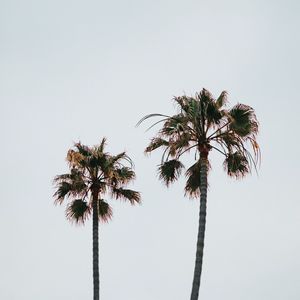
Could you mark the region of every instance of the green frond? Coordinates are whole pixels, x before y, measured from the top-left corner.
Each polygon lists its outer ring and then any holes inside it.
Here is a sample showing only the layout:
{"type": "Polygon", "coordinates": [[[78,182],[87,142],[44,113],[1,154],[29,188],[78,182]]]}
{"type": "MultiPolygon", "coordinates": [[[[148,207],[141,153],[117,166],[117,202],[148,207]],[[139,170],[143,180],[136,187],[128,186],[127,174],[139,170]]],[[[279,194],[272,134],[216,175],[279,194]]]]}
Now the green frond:
{"type": "Polygon", "coordinates": [[[96,146],[96,151],[99,155],[100,152],[100,154],[104,152],[104,150],[106,143],[107,139],[104,137],[101,141],[99,146],[97,148],[96,146]]]}
{"type": "Polygon", "coordinates": [[[250,172],[250,168],[249,161],[243,152],[239,151],[237,151],[233,153],[229,153],[223,164],[224,168],[227,172],[230,177],[241,178],[248,174],[250,172]]]}
{"type": "Polygon", "coordinates": [[[221,93],[221,94],[217,100],[214,99],[212,95],[208,90],[204,89],[199,93],[195,95],[198,100],[199,106],[199,123],[200,121],[202,131],[204,132],[204,128],[205,128],[205,132],[208,132],[209,128],[213,127],[214,129],[216,125],[222,124],[221,123],[221,121],[224,115],[224,111],[219,108],[225,103],[226,97],[226,92],[221,93]]]}
{"type": "Polygon", "coordinates": [[[114,156],[111,156],[110,160],[111,166],[115,166],[117,164],[122,165],[121,161],[124,160],[122,161],[126,161],[131,165],[129,166],[133,167],[133,161],[129,158],[131,157],[127,156],[126,152],[122,152],[114,156]]]}
{"type": "Polygon", "coordinates": [[[187,170],[185,174],[187,178],[186,184],[185,187],[185,194],[192,198],[194,198],[199,197],[200,193],[200,160],[199,160],[194,164],[187,170]]]}
{"type": "Polygon", "coordinates": [[[98,200],[98,210],[99,220],[106,223],[107,222],[111,219],[112,219],[113,213],[112,209],[109,204],[102,199],[98,200]]]}
{"type": "Polygon", "coordinates": [[[83,225],[90,215],[91,211],[91,209],[87,203],[81,199],[77,199],[68,204],[68,205],[66,209],[66,216],[69,221],[74,222],[78,224],[82,223],[83,225]]]}
{"type": "Polygon", "coordinates": [[[94,161],[93,162],[93,168],[96,168],[105,174],[107,174],[112,167],[113,167],[112,165],[111,156],[107,153],[101,153],[96,156],[94,161]]]}
{"type": "Polygon", "coordinates": [[[193,141],[193,140],[189,132],[186,131],[182,133],[177,135],[176,138],[172,139],[169,143],[169,153],[171,157],[177,157],[182,151],[182,150],[186,149],[190,147],[190,142],[193,141]]]}
{"type": "Polygon", "coordinates": [[[72,180],[72,174],[68,173],[64,174],[63,174],[55,176],[53,180],[53,183],[56,184],[60,182],[67,181],[67,182],[71,180],[72,180]]]}
{"type": "Polygon", "coordinates": [[[228,94],[227,91],[222,91],[219,97],[217,98],[216,103],[217,108],[220,109],[224,106],[225,106],[227,102],[227,98],[228,94]]]}
{"type": "Polygon", "coordinates": [[[193,122],[195,120],[199,120],[199,118],[201,114],[199,102],[194,98],[190,97],[188,99],[188,104],[187,108],[186,115],[189,121],[193,122]]]}
{"type": "Polygon", "coordinates": [[[159,137],[155,137],[157,138],[153,138],[145,150],[145,153],[148,153],[153,151],[162,146],[168,146],[169,144],[170,143],[166,140],[159,137]]]}
{"type": "Polygon", "coordinates": [[[223,114],[221,110],[218,107],[216,103],[217,102],[211,101],[207,103],[206,114],[206,118],[208,122],[206,123],[214,125],[216,124],[220,124],[222,117],[223,119],[223,114]]]}
{"type": "Polygon", "coordinates": [[[161,164],[158,169],[159,174],[159,178],[163,181],[164,181],[167,186],[171,183],[178,179],[184,166],[179,160],[174,159],[172,160],[166,161],[161,164]]]}
{"type": "Polygon", "coordinates": [[[214,99],[212,95],[209,91],[204,88],[198,93],[196,93],[196,97],[197,101],[200,105],[199,109],[202,111],[200,112],[205,114],[205,111],[208,104],[209,103],[214,101],[214,99]]]}
{"type": "Polygon", "coordinates": [[[169,118],[169,116],[157,113],[155,113],[147,115],[142,118],[137,122],[136,126],[138,126],[143,122],[148,119],[154,117],[160,117],[169,118]]]}
{"type": "Polygon", "coordinates": [[[258,133],[258,122],[255,114],[253,109],[249,106],[242,104],[237,104],[229,111],[228,115],[230,122],[229,128],[241,137],[254,136],[258,133]]]}
{"type": "Polygon", "coordinates": [[[72,186],[68,182],[62,181],[57,184],[57,188],[53,196],[55,199],[55,204],[62,204],[62,203],[66,196],[67,197],[68,197],[72,191],[72,186]]]}
{"type": "Polygon", "coordinates": [[[85,182],[84,178],[82,174],[79,170],[72,168],[70,174],[66,174],[58,175],[54,178],[54,182],[56,189],[55,194],[54,192],[55,203],[60,205],[63,201],[65,197],[76,196],[82,195],[86,193],[88,187],[85,182]]]}
{"type": "Polygon", "coordinates": [[[112,187],[112,194],[116,199],[120,199],[127,200],[133,205],[136,203],[140,203],[141,199],[140,193],[136,191],[128,189],[112,187]]]}
{"type": "Polygon", "coordinates": [[[76,147],[77,151],[77,152],[86,157],[87,156],[91,156],[92,154],[92,149],[91,149],[87,146],[80,143],[82,142],[77,142],[79,143],[75,143],[74,146],[76,147]]]}
{"type": "Polygon", "coordinates": [[[177,134],[186,130],[187,130],[187,121],[186,117],[182,114],[177,114],[179,115],[175,115],[169,118],[165,121],[161,130],[160,129],[160,133],[162,136],[166,136],[169,137],[175,134],[177,134]]]}
{"type": "Polygon", "coordinates": [[[112,172],[111,183],[113,186],[117,186],[120,184],[125,184],[135,179],[135,173],[131,168],[127,167],[120,167],[122,168],[117,168],[112,172]]]}
{"type": "Polygon", "coordinates": [[[183,112],[188,113],[189,109],[189,102],[190,98],[185,95],[183,96],[174,97],[173,99],[176,103],[177,104],[178,104],[181,110],[181,112],[183,112]]]}
{"type": "Polygon", "coordinates": [[[243,142],[240,137],[232,132],[226,131],[228,132],[224,132],[220,137],[216,139],[216,142],[225,146],[226,147],[226,151],[230,152],[233,149],[237,149],[235,150],[241,149],[241,146],[243,142]]]}

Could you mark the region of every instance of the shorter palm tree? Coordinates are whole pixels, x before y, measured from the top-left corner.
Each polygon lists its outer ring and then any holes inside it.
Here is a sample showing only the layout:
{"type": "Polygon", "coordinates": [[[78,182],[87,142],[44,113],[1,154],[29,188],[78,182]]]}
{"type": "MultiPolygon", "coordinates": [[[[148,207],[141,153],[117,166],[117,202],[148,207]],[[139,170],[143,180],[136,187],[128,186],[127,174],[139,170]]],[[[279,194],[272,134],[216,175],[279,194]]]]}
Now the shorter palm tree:
{"type": "Polygon", "coordinates": [[[87,219],[92,215],[93,225],[93,268],[94,300],[99,300],[99,249],[98,234],[99,221],[107,222],[112,216],[112,209],[108,203],[103,197],[109,193],[113,198],[127,200],[133,205],[140,202],[140,193],[136,191],[126,188],[126,185],[135,178],[132,160],[123,152],[117,155],[112,155],[104,151],[106,140],[104,137],[99,145],[90,148],[80,143],[75,143],[75,149],[70,149],[67,154],[67,160],[69,164],[70,172],[66,174],[59,175],[54,178],[54,182],[56,189],[54,196],[56,204],[62,204],[65,199],[69,200],[66,209],[66,215],[67,219],[78,224],[84,224],[87,219]]]}

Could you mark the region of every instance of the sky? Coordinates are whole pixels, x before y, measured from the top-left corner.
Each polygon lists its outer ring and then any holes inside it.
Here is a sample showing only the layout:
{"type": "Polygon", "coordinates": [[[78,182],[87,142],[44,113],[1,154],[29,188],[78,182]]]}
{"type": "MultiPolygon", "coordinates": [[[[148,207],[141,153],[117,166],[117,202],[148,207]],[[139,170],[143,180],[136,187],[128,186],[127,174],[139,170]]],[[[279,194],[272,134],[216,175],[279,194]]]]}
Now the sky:
{"type": "MultiPolygon", "coordinates": [[[[299,182],[299,101],[300,3],[295,0],[258,1],[216,0],[131,1],[0,0],[0,114],[1,145],[0,234],[0,300],[92,299],[92,228],[89,220],[84,227],[71,225],[65,218],[64,207],[53,206],[53,176],[67,172],[66,153],[76,141],[95,146],[104,136],[108,138],[107,150],[114,155],[126,150],[135,163],[137,178],[131,188],[142,192],[142,204],[134,207],[126,203],[108,199],[114,210],[113,221],[100,225],[100,299],[111,300],[125,299],[136,300],[189,299],[195,258],[199,201],[184,198],[184,177],[168,189],[158,180],[157,169],[161,155],[160,151],[145,157],[143,150],[156,130],[145,131],[148,124],[135,128],[137,121],[147,113],[173,114],[176,110],[172,101],[173,96],[192,95],[206,87],[216,97],[224,90],[228,91],[230,104],[244,103],[254,107],[260,123],[259,143],[262,151],[262,160],[259,172],[239,181],[227,178],[218,153],[210,153],[212,168],[209,179],[207,222],[200,299],[245,300],[298,300],[300,296],[300,202],[297,186],[299,182]]],[[[186,159],[187,167],[193,160],[192,156],[186,159]]]]}

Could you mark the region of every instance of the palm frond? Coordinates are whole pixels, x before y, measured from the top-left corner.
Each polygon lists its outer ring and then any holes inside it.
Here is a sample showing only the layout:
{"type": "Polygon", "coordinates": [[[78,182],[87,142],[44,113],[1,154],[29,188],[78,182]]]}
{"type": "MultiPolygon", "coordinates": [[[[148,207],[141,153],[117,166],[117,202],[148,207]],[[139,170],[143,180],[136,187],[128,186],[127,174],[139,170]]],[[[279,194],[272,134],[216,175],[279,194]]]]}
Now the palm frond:
{"type": "Polygon", "coordinates": [[[160,117],[169,118],[169,116],[162,114],[156,113],[151,114],[147,115],[142,118],[137,122],[136,127],[140,125],[141,123],[150,118],[155,117],[160,117]]]}
{"type": "Polygon", "coordinates": [[[227,91],[222,91],[219,97],[217,98],[216,103],[217,108],[220,109],[224,106],[225,106],[227,102],[227,98],[228,94],[227,91]]]}
{"type": "Polygon", "coordinates": [[[116,199],[120,199],[127,200],[133,205],[136,203],[140,203],[141,199],[140,193],[136,191],[128,189],[112,187],[112,194],[116,199]]]}
{"type": "Polygon", "coordinates": [[[69,173],[65,173],[67,174],[63,174],[55,176],[53,180],[53,183],[56,184],[60,182],[66,181],[67,182],[71,181],[73,179],[73,175],[69,173]]]}
{"type": "Polygon", "coordinates": [[[145,148],[145,153],[148,153],[153,151],[162,146],[168,146],[169,144],[170,143],[166,140],[159,137],[155,137],[157,138],[153,138],[150,142],[146,149],[145,148]]]}
{"type": "Polygon", "coordinates": [[[237,152],[229,153],[226,158],[223,165],[225,170],[227,171],[227,173],[230,177],[241,178],[243,177],[250,172],[250,168],[249,161],[245,155],[242,151],[235,151],[237,152]]]}
{"type": "Polygon", "coordinates": [[[190,148],[190,142],[194,141],[193,140],[190,133],[187,131],[182,132],[184,133],[179,134],[174,138],[170,140],[169,145],[169,153],[171,157],[177,157],[186,149],[190,148]]]}
{"type": "Polygon", "coordinates": [[[182,114],[177,114],[179,115],[175,115],[169,118],[165,121],[161,130],[160,129],[160,134],[163,136],[169,137],[173,135],[187,130],[188,129],[187,125],[187,121],[186,117],[182,114]]]}
{"type": "Polygon", "coordinates": [[[190,198],[194,198],[199,197],[200,193],[200,163],[201,163],[200,159],[188,169],[187,170],[185,174],[187,178],[186,184],[185,187],[185,194],[189,196],[190,198]]]}
{"type": "Polygon", "coordinates": [[[82,163],[84,162],[85,156],[78,151],[74,151],[73,149],[70,149],[67,154],[66,160],[68,161],[70,166],[73,167],[82,167],[82,163]]]}
{"type": "Polygon", "coordinates": [[[66,209],[66,216],[69,221],[74,222],[78,224],[82,223],[83,225],[90,215],[91,211],[91,209],[87,202],[81,199],[77,199],[68,204],[68,205],[66,209]]]}
{"type": "Polygon", "coordinates": [[[241,104],[237,104],[228,112],[228,116],[231,122],[230,123],[229,128],[232,130],[241,137],[254,136],[258,133],[258,122],[255,114],[253,108],[247,105],[241,104]]]}
{"type": "Polygon", "coordinates": [[[102,199],[99,199],[98,202],[98,210],[99,220],[105,223],[112,219],[113,213],[112,209],[109,204],[102,199]]]}
{"type": "Polygon", "coordinates": [[[56,190],[53,196],[55,197],[55,204],[61,204],[63,201],[65,197],[74,196],[78,196],[86,194],[88,186],[87,185],[82,174],[78,169],[72,168],[70,174],[66,174],[58,175],[54,178],[54,183],[56,187],[56,190]]]}
{"type": "Polygon", "coordinates": [[[189,102],[190,98],[185,95],[183,96],[174,97],[173,99],[176,103],[177,104],[178,104],[181,110],[181,113],[188,113],[189,109],[189,102]]]}
{"type": "Polygon", "coordinates": [[[111,178],[111,183],[113,186],[117,186],[120,184],[126,184],[130,181],[135,179],[135,173],[131,168],[127,167],[120,167],[122,168],[117,168],[113,170],[111,178]]]}
{"type": "Polygon", "coordinates": [[[216,103],[217,102],[211,101],[210,100],[207,104],[206,113],[206,118],[208,126],[209,128],[210,124],[214,125],[216,124],[220,124],[221,120],[223,117],[222,111],[219,109],[216,103]]]}
{"type": "Polygon", "coordinates": [[[57,188],[53,196],[55,199],[55,204],[62,204],[62,203],[66,196],[67,197],[68,197],[72,191],[72,185],[69,183],[64,181],[57,183],[57,188]]]}
{"type": "Polygon", "coordinates": [[[106,143],[107,139],[105,137],[103,138],[102,139],[99,146],[95,148],[97,149],[97,151],[98,155],[100,152],[100,154],[104,152],[104,150],[106,143]]]}
{"type": "Polygon", "coordinates": [[[134,164],[130,157],[127,155],[125,151],[124,152],[120,152],[122,153],[110,157],[110,160],[111,166],[117,166],[115,165],[121,166],[123,165],[122,161],[125,161],[130,164],[131,167],[134,167],[134,164]]]}
{"type": "Polygon", "coordinates": [[[179,160],[173,159],[174,160],[169,160],[164,162],[159,166],[158,170],[159,174],[159,178],[163,181],[164,181],[167,186],[171,183],[178,179],[184,166],[179,160]]]}
{"type": "Polygon", "coordinates": [[[242,139],[237,135],[232,132],[228,131],[226,131],[219,135],[215,140],[218,144],[224,145],[226,149],[229,152],[233,150],[231,149],[241,150],[241,146],[243,143],[242,139]]]}
{"type": "Polygon", "coordinates": [[[91,156],[92,154],[92,148],[91,150],[88,146],[84,145],[80,142],[77,143],[76,142],[74,146],[76,147],[78,153],[79,153],[84,156],[91,156]]]}
{"type": "Polygon", "coordinates": [[[200,108],[199,101],[197,101],[197,99],[190,97],[188,99],[188,104],[186,114],[185,114],[189,120],[189,121],[193,122],[194,120],[198,120],[201,114],[200,108]]]}

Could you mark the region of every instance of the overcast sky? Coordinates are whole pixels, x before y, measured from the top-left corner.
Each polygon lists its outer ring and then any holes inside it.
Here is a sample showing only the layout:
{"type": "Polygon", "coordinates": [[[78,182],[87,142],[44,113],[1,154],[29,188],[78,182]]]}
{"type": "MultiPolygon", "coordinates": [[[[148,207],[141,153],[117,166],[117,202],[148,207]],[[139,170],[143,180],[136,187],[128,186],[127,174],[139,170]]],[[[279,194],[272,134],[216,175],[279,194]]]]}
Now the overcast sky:
{"type": "Polygon", "coordinates": [[[212,168],[209,179],[207,226],[200,300],[300,300],[300,264],[299,133],[300,5],[298,0],[259,0],[161,1],[130,0],[124,1],[0,0],[0,112],[1,147],[0,232],[0,300],[15,300],[92,299],[92,230],[90,221],[83,227],[72,226],[64,217],[64,207],[54,207],[52,178],[67,171],[66,152],[77,141],[90,145],[98,144],[103,136],[108,138],[107,150],[114,154],[126,150],[135,163],[137,179],[131,187],[142,192],[142,205],[133,207],[126,203],[109,200],[115,212],[111,223],[100,226],[100,270],[101,300],[182,300],[190,297],[195,256],[199,201],[183,198],[184,178],[168,189],[158,181],[156,169],[162,153],[155,153],[148,158],[142,153],[150,138],[156,131],[145,132],[146,125],[135,129],[135,123],[145,114],[156,112],[171,114],[176,112],[171,98],[175,95],[193,94],[205,87],[217,97],[222,90],[228,90],[231,105],[241,102],[253,106],[260,122],[259,142],[262,149],[262,162],[259,172],[241,181],[229,180],[223,171],[221,156],[211,152],[212,168]]]}

